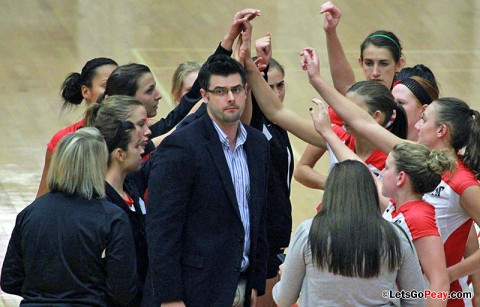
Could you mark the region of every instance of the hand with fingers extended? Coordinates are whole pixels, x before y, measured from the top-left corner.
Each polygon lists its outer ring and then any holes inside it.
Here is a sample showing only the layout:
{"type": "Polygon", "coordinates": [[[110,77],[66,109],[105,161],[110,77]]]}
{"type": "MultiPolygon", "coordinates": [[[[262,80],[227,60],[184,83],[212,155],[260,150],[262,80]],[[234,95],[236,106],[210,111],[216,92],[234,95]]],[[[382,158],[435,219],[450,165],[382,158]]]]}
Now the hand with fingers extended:
{"type": "Polygon", "coordinates": [[[299,55],[303,57],[301,61],[301,66],[304,71],[306,71],[309,77],[310,81],[314,78],[316,77],[320,77],[320,73],[319,60],[316,52],[315,49],[309,47],[305,47],[299,55]]]}
{"type": "Polygon", "coordinates": [[[223,40],[220,45],[227,50],[232,50],[234,43],[236,39],[244,29],[244,21],[250,21],[257,17],[257,16],[261,16],[261,11],[256,9],[247,8],[237,12],[234,16],[232,23],[223,40]]]}
{"type": "Polygon", "coordinates": [[[255,41],[255,47],[257,55],[257,59],[261,59],[257,66],[261,64],[264,64],[266,68],[272,57],[272,52],[271,37],[270,33],[266,33],[265,37],[260,38],[255,41]]]}
{"type": "Polygon", "coordinates": [[[323,28],[325,32],[330,33],[335,32],[341,17],[341,12],[339,8],[335,6],[332,2],[329,1],[320,6],[320,14],[324,14],[324,19],[323,28]]]}
{"type": "Polygon", "coordinates": [[[318,133],[324,137],[329,133],[333,133],[332,129],[329,115],[327,105],[318,98],[312,98],[312,102],[316,104],[317,106],[316,110],[310,107],[310,112],[314,125],[315,129],[318,133]]]}

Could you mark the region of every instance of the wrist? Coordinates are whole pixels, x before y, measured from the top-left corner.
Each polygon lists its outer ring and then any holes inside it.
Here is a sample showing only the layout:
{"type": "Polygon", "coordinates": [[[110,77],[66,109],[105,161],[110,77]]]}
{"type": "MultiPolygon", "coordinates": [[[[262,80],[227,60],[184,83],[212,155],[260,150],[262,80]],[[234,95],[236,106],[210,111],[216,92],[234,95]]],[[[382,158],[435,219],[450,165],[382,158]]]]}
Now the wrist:
{"type": "Polygon", "coordinates": [[[221,46],[228,51],[232,51],[233,50],[233,46],[234,40],[232,40],[228,35],[226,36],[225,36],[221,43],[221,46]]]}
{"type": "Polygon", "coordinates": [[[336,27],[334,28],[324,29],[325,35],[328,36],[335,36],[337,35],[336,28],[336,27]]]}
{"type": "Polygon", "coordinates": [[[321,129],[321,134],[328,143],[329,141],[330,140],[334,138],[337,138],[337,136],[333,131],[330,126],[329,128],[325,128],[321,129]]]}
{"type": "Polygon", "coordinates": [[[312,84],[313,85],[318,83],[322,81],[322,79],[319,73],[309,74],[309,80],[310,84],[312,84]]]}

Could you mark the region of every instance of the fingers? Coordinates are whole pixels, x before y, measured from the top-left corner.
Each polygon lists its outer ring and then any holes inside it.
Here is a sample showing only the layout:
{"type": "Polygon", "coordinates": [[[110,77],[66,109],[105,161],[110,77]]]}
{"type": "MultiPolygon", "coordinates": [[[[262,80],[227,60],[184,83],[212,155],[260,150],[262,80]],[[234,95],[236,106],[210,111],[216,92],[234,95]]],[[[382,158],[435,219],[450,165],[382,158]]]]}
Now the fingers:
{"type": "Polygon", "coordinates": [[[319,110],[324,112],[327,113],[328,113],[328,107],[326,103],[321,100],[317,98],[312,98],[312,102],[316,104],[317,105],[319,110]]]}
{"type": "Polygon", "coordinates": [[[257,9],[250,8],[246,8],[239,11],[234,15],[234,21],[238,20],[242,20],[244,19],[250,21],[254,19],[255,17],[260,16],[261,16],[261,11],[257,9]]]}
{"type": "Polygon", "coordinates": [[[257,66],[260,71],[262,71],[266,69],[267,68],[267,64],[263,63],[264,61],[265,60],[261,57],[258,57],[254,62],[256,66],[257,66]]]}
{"type": "Polygon", "coordinates": [[[334,5],[329,1],[325,3],[320,6],[320,14],[322,14],[332,9],[333,6],[334,8],[334,5]]]}
{"type": "Polygon", "coordinates": [[[336,17],[339,17],[341,14],[341,12],[339,8],[329,1],[320,6],[320,14],[329,13],[336,17]]]}
{"type": "Polygon", "coordinates": [[[315,51],[314,49],[310,47],[306,47],[300,52],[300,56],[304,57],[303,58],[301,61],[301,66],[303,70],[307,70],[308,69],[308,65],[315,59],[315,51]]]}

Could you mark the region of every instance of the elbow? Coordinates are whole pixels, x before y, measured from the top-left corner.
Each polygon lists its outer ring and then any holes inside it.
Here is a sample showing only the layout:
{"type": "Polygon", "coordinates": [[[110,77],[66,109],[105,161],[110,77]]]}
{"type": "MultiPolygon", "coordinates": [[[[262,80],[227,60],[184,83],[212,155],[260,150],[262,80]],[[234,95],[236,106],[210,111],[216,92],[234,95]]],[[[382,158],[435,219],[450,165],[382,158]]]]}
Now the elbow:
{"type": "Polygon", "coordinates": [[[438,292],[444,292],[448,293],[450,288],[450,280],[449,276],[445,271],[445,274],[442,274],[430,279],[429,280],[430,286],[430,290],[438,292]]]}
{"type": "Polygon", "coordinates": [[[303,165],[297,165],[295,168],[293,176],[296,181],[302,184],[304,184],[303,171],[303,165]]]}
{"type": "Polygon", "coordinates": [[[21,291],[23,283],[24,282],[6,282],[2,276],[2,279],[0,283],[0,287],[3,292],[16,295],[21,295],[21,291]]]}
{"type": "Polygon", "coordinates": [[[290,307],[296,303],[298,299],[299,295],[299,293],[295,293],[289,289],[287,289],[283,288],[282,280],[279,281],[274,287],[272,291],[272,293],[273,299],[277,306],[282,307],[290,307]]]}

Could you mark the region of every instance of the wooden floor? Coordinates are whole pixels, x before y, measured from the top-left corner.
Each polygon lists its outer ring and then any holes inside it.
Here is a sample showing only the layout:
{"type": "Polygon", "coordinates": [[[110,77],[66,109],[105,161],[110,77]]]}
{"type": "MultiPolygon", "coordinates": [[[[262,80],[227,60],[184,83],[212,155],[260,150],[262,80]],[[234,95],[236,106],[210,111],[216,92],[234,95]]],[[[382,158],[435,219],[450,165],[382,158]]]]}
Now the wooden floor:
{"type": "MultiPolygon", "coordinates": [[[[320,54],[322,74],[329,79],[324,36],[322,27],[323,17],[318,13],[321,2],[309,0],[295,1],[279,0],[275,1],[153,0],[83,0],[20,0],[16,1],[0,0],[0,132],[0,211],[0,262],[3,258],[5,250],[17,213],[34,199],[40,178],[46,145],[55,132],[80,118],[83,109],[62,113],[58,94],[60,85],[69,72],[79,71],[87,60],[101,56],[111,57],[120,63],[137,62],[146,64],[152,68],[163,96],[159,115],[163,116],[172,108],[169,96],[170,79],[177,64],[187,60],[204,61],[221,40],[236,11],[247,6],[262,9],[262,16],[254,21],[254,37],[258,38],[268,32],[272,32],[274,57],[285,66],[287,87],[286,104],[307,118],[310,99],[316,95],[299,66],[299,51],[306,46],[316,47],[320,54]]],[[[406,0],[399,2],[384,0],[339,0],[335,2],[343,11],[339,34],[359,80],[363,78],[356,62],[359,55],[359,44],[369,33],[381,28],[395,32],[401,38],[408,66],[423,63],[431,68],[440,82],[442,96],[454,96],[466,100],[473,108],[480,109],[480,30],[480,10],[478,1],[424,0],[406,0]]],[[[321,192],[308,189],[294,182],[292,189],[294,227],[300,221],[312,216],[321,196],[321,192]]],[[[0,305],[18,306],[18,298],[1,295],[0,305]]],[[[305,146],[304,142],[292,137],[297,161],[305,146]]],[[[318,168],[325,171],[327,163],[323,159],[318,168]]]]}

